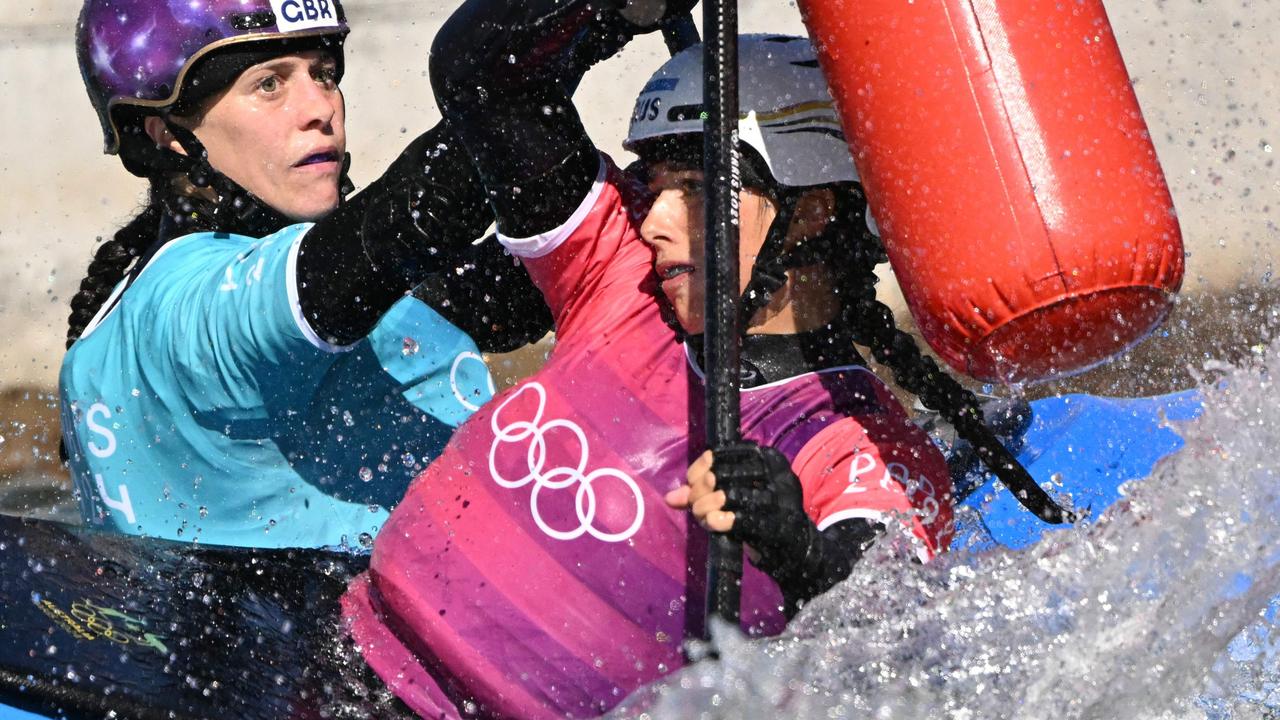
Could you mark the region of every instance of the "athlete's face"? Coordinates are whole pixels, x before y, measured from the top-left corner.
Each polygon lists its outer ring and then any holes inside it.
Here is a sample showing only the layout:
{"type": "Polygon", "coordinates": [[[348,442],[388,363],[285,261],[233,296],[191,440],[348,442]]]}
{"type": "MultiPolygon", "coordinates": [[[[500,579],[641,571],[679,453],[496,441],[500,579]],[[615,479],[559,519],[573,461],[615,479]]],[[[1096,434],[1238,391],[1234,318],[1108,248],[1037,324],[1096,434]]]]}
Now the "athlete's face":
{"type": "MultiPolygon", "coordinates": [[[[648,184],[653,197],[653,203],[641,227],[641,236],[652,247],[662,289],[683,328],[694,335],[703,332],[705,287],[704,261],[703,174],[701,170],[684,168],[664,161],[648,165],[648,184]]],[[[740,195],[739,276],[739,293],[745,290],[755,258],[764,242],[769,227],[777,211],[775,206],[766,196],[745,188],[740,195]]]]}
{"type": "Polygon", "coordinates": [[[282,56],[246,69],[196,120],[192,130],[208,152],[210,165],[287,217],[299,221],[316,221],[337,207],[345,149],[344,100],[336,82],[336,63],[328,53],[316,50],[282,56]]]}

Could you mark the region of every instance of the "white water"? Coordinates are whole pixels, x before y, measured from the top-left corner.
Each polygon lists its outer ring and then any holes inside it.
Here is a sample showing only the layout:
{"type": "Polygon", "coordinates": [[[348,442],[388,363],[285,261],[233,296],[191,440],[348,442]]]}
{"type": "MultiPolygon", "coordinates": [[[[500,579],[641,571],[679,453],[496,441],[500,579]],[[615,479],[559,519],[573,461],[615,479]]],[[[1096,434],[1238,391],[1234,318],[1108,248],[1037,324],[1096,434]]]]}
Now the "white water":
{"type": "Polygon", "coordinates": [[[1260,614],[1280,589],[1280,459],[1280,409],[1272,379],[1280,367],[1280,341],[1259,354],[1251,367],[1227,370],[1219,383],[1205,389],[1205,413],[1196,421],[1175,426],[1188,442],[1182,451],[1160,463],[1149,478],[1126,485],[1126,497],[1087,526],[1051,534],[1023,552],[952,553],[927,566],[901,564],[884,557],[866,559],[846,582],[802,611],[783,637],[749,643],[730,630],[715,633],[722,661],[698,664],[629,699],[616,715],[658,718],[874,718],[878,719],[1266,718],[1269,706],[1280,708],[1280,631],[1269,637],[1260,614]]]}

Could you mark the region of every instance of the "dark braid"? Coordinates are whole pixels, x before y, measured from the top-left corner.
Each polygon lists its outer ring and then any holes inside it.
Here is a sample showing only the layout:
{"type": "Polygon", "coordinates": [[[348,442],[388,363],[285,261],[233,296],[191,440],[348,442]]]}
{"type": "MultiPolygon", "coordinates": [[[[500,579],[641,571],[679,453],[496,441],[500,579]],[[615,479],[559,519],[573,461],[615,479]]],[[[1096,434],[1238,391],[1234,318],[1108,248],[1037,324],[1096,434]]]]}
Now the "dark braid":
{"type": "Polygon", "coordinates": [[[99,246],[76,295],[72,298],[66,347],[70,348],[80,336],[116,286],[126,275],[136,260],[157,240],[164,206],[159,188],[161,183],[153,179],[146,206],[127,224],[115,233],[114,237],[99,246]]]}
{"type": "MultiPolygon", "coordinates": [[[[891,369],[897,384],[919,397],[925,406],[938,412],[955,427],[958,434],[972,445],[988,468],[1016,495],[1033,495],[1022,490],[1031,480],[1026,470],[999,440],[985,422],[976,396],[936,363],[933,358],[923,354],[912,336],[897,328],[892,311],[876,299],[874,268],[886,259],[878,238],[867,229],[865,217],[866,203],[859,187],[836,187],[837,206],[836,219],[830,241],[838,247],[828,248],[837,258],[838,291],[845,299],[841,304],[842,320],[852,331],[854,341],[869,347],[875,359],[891,369]]],[[[1069,521],[1073,518],[1050,503],[1043,511],[1033,509],[1046,520],[1053,516],[1069,521]]]]}

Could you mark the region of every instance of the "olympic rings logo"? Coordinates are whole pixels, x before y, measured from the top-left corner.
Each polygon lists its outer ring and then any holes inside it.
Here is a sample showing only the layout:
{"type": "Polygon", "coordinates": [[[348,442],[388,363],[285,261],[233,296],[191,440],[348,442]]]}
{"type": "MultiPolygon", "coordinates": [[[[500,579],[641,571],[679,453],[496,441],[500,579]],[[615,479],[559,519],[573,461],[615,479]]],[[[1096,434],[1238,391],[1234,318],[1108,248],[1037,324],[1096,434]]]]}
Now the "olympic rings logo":
{"type": "Polygon", "coordinates": [[[464,361],[469,359],[480,364],[489,390],[490,398],[496,391],[492,375],[482,357],[475,352],[465,351],[455,357],[450,370],[450,386],[455,397],[461,405],[472,413],[479,409],[479,405],[469,401],[461,389],[458,382],[458,371],[464,361]]]}
{"type": "Polygon", "coordinates": [[[619,542],[627,540],[638,531],[644,516],[644,503],[639,486],[629,475],[615,468],[600,468],[587,473],[589,450],[587,438],[579,426],[569,420],[557,419],[542,422],[546,404],[546,390],[540,383],[530,381],[506,399],[494,412],[491,418],[491,426],[495,436],[489,455],[489,467],[492,478],[503,488],[517,489],[533,483],[530,506],[533,519],[541,530],[554,539],[572,540],[588,534],[603,542],[619,542]],[[630,490],[635,502],[635,518],[627,528],[618,533],[610,533],[595,527],[594,522],[599,507],[593,483],[602,478],[612,478],[620,481],[630,490]],[[554,528],[545,522],[539,511],[539,500],[544,492],[568,489],[576,484],[574,504],[579,525],[575,529],[565,530],[554,528]],[[568,431],[579,443],[580,455],[575,464],[547,467],[547,434],[554,430],[568,431]],[[499,447],[507,443],[528,443],[526,458],[528,472],[516,479],[505,478],[498,468],[496,460],[499,447]],[[502,424],[500,418],[505,408],[514,400],[529,391],[537,395],[537,407],[531,420],[518,420],[502,424]]]}

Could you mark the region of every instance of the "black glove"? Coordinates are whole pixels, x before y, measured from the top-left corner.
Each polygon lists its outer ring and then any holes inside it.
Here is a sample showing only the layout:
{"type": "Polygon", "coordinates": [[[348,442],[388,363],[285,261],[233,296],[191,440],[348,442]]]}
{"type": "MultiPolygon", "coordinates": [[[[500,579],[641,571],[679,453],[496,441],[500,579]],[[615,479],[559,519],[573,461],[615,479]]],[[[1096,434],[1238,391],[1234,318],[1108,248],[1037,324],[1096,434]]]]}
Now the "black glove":
{"type": "Polygon", "coordinates": [[[787,458],[778,450],[749,442],[741,442],[712,452],[716,488],[725,493],[726,499],[723,509],[735,513],[734,525],[727,535],[750,546],[759,556],[753,563],[776,581],[783,592],[787,617],[793,616],[802,603],[824,592],[849,575],[853,566],[880,533],[882,526],[863,519],[844,520],[820,532],[805,512],[802,487],[787,458]]]}

